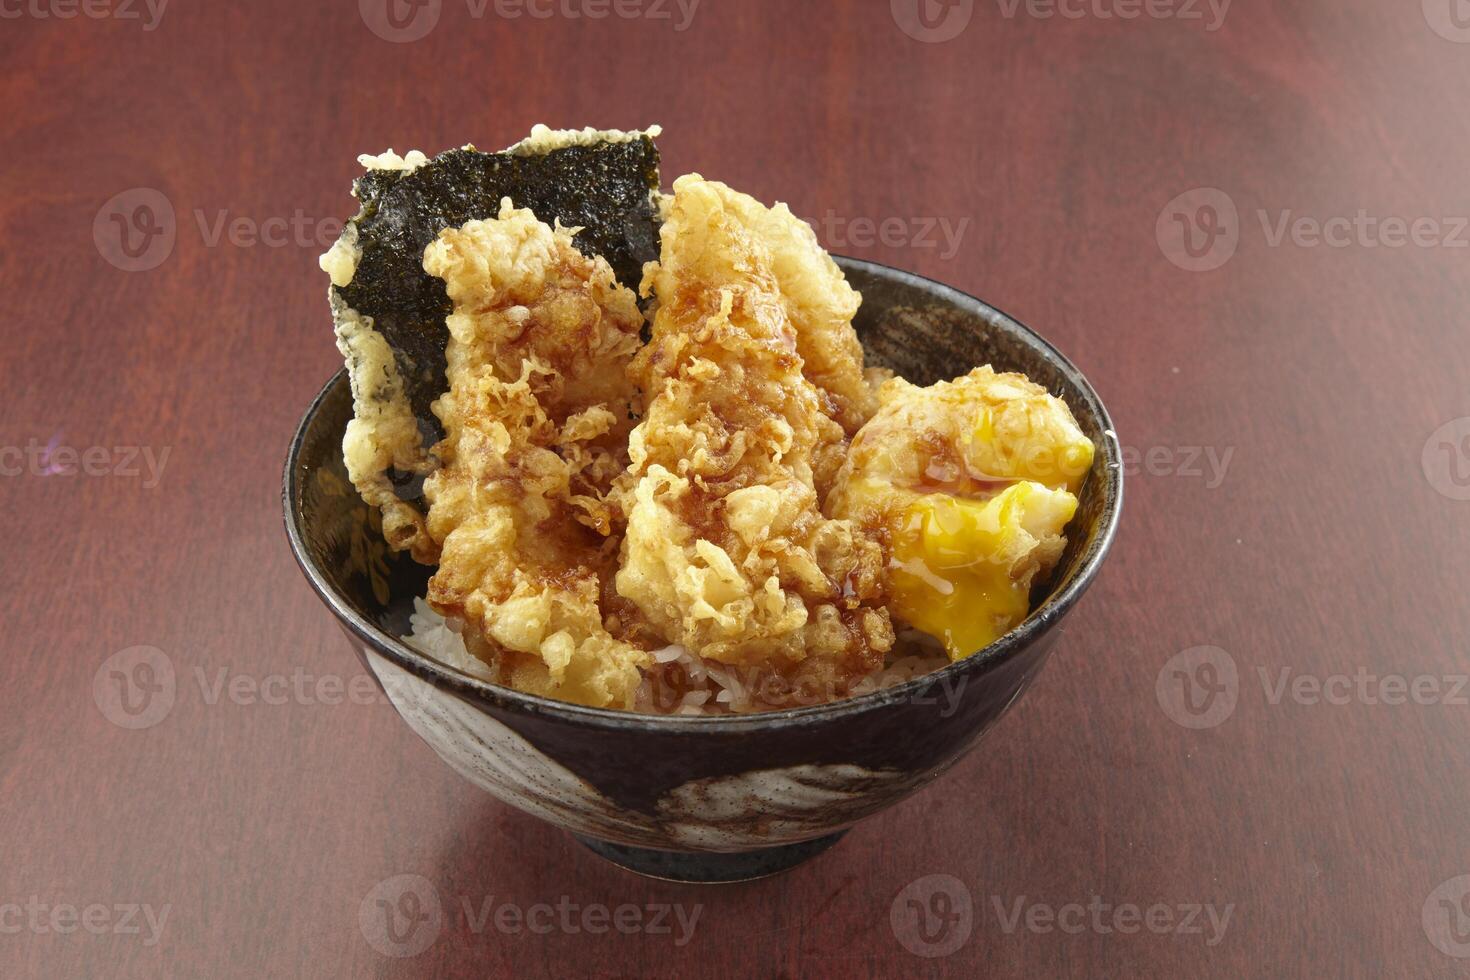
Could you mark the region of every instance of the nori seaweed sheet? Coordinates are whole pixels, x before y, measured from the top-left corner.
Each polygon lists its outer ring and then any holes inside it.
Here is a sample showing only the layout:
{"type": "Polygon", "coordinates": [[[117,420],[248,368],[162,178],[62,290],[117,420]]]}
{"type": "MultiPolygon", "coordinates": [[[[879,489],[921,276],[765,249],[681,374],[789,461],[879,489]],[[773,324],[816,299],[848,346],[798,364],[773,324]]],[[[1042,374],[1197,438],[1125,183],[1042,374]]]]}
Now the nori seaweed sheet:
{"type": "Polygon", "coordinates": [[[351,284],[336,291],[349,306],[370,318],[392,348],[414,413],[430,444],[443,436],[429,405],[445,391],[447,329],[443,324],[453,308],[443,281],[423,271],[423,251],[444,229],[498,216],[501,199],[508,196],[517,208],[528,208],[543,222],[583,227],[573,242],[586,256],[604,256],[621,283],[637,291],[644,263],[657,259],[659,219],[651,194],[659,187],[659,154],[650,136],[642,135],[630,141],[567,146],[534,157],[460,149],[445,152],[411,173],[371,170],[354,184],[362,211],[350,222],[356,226],[361,257],[351,284]]]}

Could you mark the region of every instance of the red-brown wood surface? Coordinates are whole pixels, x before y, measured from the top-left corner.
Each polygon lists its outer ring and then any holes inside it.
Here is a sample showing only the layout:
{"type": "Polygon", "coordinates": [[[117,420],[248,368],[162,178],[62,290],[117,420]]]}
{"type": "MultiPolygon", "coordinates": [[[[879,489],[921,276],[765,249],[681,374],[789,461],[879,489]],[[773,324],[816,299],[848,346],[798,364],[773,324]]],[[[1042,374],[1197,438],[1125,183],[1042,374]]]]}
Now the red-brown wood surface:
{"type": "Polygon", "coordinates": [[[918,20],[914,2],[587,0],[430,4],[419,41],[393,42],[382,2],[191,2],[0,0],[0,391],[3,625],[0,646],[0,976],[395,976],[1450,976],[1470,972],[1470,756],[1467,654],[1470,619],[1470,355],[1466,345],[1470,31],[1457,0],[1238,0],[1225,11],[1196,0],[932,3],[918,20]],[[830,248],[924,273],[980,295],[1034,326],[1071,356],[1101,391],[1136,462],[1117,546],[1037,685],[978,750],[932,789],[857,828],[836,850],[782,878],[723,888],[680,887],[631,877],[456,777],[383,703],[356,703],[362,669],[289,557],[278,509],[279,472],[293,426],[337,361],[316,256],[346,214],[357,152],[504,145],[541,121],[563,126],[664,124],[665,175],[697,170],[815,219],[830,248]],[[427,878],[444,910],[438,938],[415,958],[383,956],[362,929],[379,883],[403,873],[427,878]],[[111,675],[138,646],[160,650],[176,684],[166,715],[130,731],[111,675]],[[693,930],[589,933],[579,915],[628,904],[698,914],[693,930]],[[496,928],[495,910],[574,905],[543,934],[496,928]]]}

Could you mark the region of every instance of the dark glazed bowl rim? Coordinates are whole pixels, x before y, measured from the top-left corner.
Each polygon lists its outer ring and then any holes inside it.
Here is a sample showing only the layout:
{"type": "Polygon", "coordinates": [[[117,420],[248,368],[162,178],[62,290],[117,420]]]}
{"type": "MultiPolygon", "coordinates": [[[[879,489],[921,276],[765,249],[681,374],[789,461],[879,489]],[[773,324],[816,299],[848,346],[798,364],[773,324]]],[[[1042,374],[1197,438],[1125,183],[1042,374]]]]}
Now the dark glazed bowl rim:
{"type": "Polygon", "coordinates": [[[935,280],[877,263],[834,255],[841,266],[870,271],[922,289],[991,323],[1004,321],[1051,362],[1081,393],[1089,411],[1099,420],[1104,438],[1098,447],[1110,484],[1097,489],[1107,495],[1099,533],[1082,556],[1080,567],[1063,588],[1049,596],[1020,626],[969,657],[887,689],[817,705],[766,712],[715,717],[643,714],[619,710],[588,707],[516,691],[472,676],[424,655],[359,615],[331,587],[325,575],[313,563],[298,525],[303,476],[297,463],[308,430],[329,392],[345,378],[345,370],[338,371],[320,390],[300,422],[289,449],[283,479],[282,500],[286,530],[294,558],[317,595],[351,633],[390,660],[426,680],[511,711],[589,726],[675,733],[744,733],[770,728],[815,726],[843,716],[877,710],[904,701],[933,684],[989,671],[1026,648],[1062,618],[1090,586],[1112,545],[1121,512],[1123,492],[1121,453],[1112,421],[1094,388],[1068,358],[1032,329],[984,301],[935,280]]]}

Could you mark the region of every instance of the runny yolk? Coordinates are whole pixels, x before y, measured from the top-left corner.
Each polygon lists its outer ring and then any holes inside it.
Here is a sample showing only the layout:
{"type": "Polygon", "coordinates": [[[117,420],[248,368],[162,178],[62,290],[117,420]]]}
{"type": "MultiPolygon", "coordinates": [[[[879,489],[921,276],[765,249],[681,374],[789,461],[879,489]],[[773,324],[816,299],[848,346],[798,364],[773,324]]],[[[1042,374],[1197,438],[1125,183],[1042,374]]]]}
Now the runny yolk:
{"type": "Polygon", "coordinates": [[[968,657],[1018,625],[1029,612],[1029,575],[1016,580],[1041,539],[1060,534],[1077,509],[1077,499],[1064,489],[1053,490],[1036,483],[1022,482],[1013,485],[986,501],[969,500],[942,493],[918,494],[900,515],[893,528],[891,583],[894,611],[910,625],[941,640],[953,661],[968,657]]]}

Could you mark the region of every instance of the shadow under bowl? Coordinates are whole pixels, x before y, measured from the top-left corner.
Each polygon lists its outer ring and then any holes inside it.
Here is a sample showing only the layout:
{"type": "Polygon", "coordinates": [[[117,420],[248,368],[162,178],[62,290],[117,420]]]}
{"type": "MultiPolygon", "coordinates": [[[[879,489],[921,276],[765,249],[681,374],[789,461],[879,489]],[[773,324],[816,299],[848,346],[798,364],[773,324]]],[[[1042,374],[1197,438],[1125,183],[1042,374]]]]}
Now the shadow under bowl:
{"type": "Polygon", "coordinates": [[[307,412],[290,448],[282,489],[286,528],[297,562],[404,720],[457,772],[500,799],[572,833],[599,854],[633,871],[679,881],[734,881],[779,872],[821,852],[856,822],[903,799],[954,765],[1031,684],[1060,634],[1056,627],[1095,577],[1109,549],[1121,513],[1123,480],[1119,444],[1105,408],[1082,374],[1039,335],[982,301],[922,277],[876,264],[838,257],[849,282],[864,295],[855,325],[871,363],[890,368],[917,385],[946,380],[988,363],[1000,371],[1021,371],[1065,401],[1097,448],[1063,557],[1047,582],[1037,585],[1033,612],[1018,628],[969,658],[887,690],[839,701],[770,713],[713,717],[661,716],[588,708],[529,695],[480,680],[418,652],[399,640],[432,571],[386,549],[375,518],[348,481],[340,446],[353,407],[345,371],[329,381],[307,412]]]}

